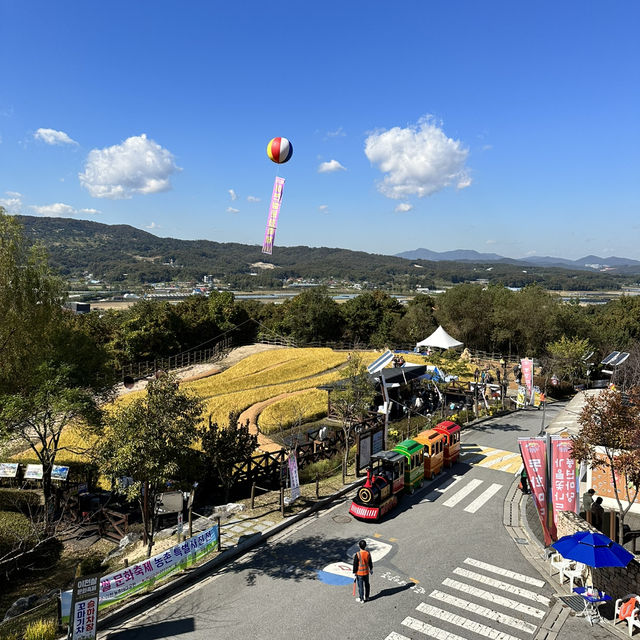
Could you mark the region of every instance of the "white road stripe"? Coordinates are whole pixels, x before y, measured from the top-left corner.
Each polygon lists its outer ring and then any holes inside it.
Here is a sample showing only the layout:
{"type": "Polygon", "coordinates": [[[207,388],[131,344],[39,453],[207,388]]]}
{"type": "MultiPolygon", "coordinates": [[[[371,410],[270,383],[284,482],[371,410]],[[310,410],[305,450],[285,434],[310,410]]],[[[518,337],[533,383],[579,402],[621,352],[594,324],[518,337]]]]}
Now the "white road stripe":
{"type": "Polygon", "coordinates": [[[462,628],[477,634],[496,640],[521,640],[515,636],[501,632],[491,627],[473,621],[469,619],[424,603],[420,603],[416,609],[429,616],[438,618],[448,623],[462,628]]]}
{"type": "Polygon", "coordinates": [[[462,592],[488,601],[496,605],[502,606],[536,618],[542,618],[546,615],[545,611],[530,606],[500,595],[448,578],[443,581],[443,585],[462,592]]]}
{"type": "Polygon", "coordinates": [[[546,585],[545,581],[498,567],[481,561],[470,558],[466,558],[463,563],[483,569],[492,573],[495,573],[511,579],[542,588],[546,585]]]}
{"type": "Polygon", "coordinates": [[[450,498],[442,504],[445,506],[452,507],[457,504],[480,485],[484,481],[476,479],[472,479],[471,481],[450,498]]]}
{"type": "Polygon", "coordinates": [[[429,595],[441,603],[457,607],[514,628],[529,634],[533,634],[536,630],[537,626],[494,610],[451,595],[438,590],[435,590],[429,595]]]}
{"type": "Polygon", "coordinates": [[[472,580],[480,582],[487,586],[491,586],[497,589],[511,593],[547,606],[549,606],[550,600],[548,597],[540,595],[530,590],[519,587],[461,568],[458,567],[453,570],[453,573],[472,580]]]}
{"type": "Polygon", "coordinates": [[[386,640],[411,640],[405,636],[402,635],[395,632],[391,632],[385,639],[386,640]]]}
{"type": "Polygon", "coordinates": [[[439,487],[435,489],[426,495],[419,503],[432,502],[436,500],[444,493],[454,486],[462,480],[462,476],[453,476],[453,480],[448,485],[439,487]]]}
{"type": "Polygon", "coordinates": [[[452,633],[448,633],[443,630],[428,624],[409,616],[402,621],[403,625],[408,627],[425,635],[438,640],[467,640],[464,638],[452,633]]]}
{"type": "Polygon", "coordinates": [[[471,513],[477,512],[481,506],[485,503],[502,488],[503,485],[494,483],[488,488],[479,496],[464,509],[464,511],[471,513]]]}

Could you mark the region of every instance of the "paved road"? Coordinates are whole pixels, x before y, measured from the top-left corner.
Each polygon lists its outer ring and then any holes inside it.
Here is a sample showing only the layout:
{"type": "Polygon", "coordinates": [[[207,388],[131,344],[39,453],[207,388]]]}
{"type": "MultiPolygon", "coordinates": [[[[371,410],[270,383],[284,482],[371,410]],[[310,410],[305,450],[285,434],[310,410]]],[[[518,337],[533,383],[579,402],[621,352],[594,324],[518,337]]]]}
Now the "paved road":
{"type": "MultiPolygon", "coordinates": [[[[157,638],[209,639],[320,638],[399,640],[427,638],[454,640],[488,637],[503,640],[531,639],[549,609],[553,589],[540,578],[507,534],[502,523],[503,501],[517,469],[517,438],[539,433],[542,415],[534,410],[499,418],[462,432],[466,462],[461,462],[411,496],[404,497],[401,507],[380,524],[361,523],[348,516],[348,501],[303,522],[185,592],[121,626],[100,633],[116,640],[150,640],[157,638]],[[355,544],[361,538],[368,539],[375,565],[370,603],[356,604],[349,578],[340,585],[334,573],[323,573],[333,563],[348,564],[355,544]]],[[[549,421],[559,409],[557,405],[546,412],[549,421]]]]}

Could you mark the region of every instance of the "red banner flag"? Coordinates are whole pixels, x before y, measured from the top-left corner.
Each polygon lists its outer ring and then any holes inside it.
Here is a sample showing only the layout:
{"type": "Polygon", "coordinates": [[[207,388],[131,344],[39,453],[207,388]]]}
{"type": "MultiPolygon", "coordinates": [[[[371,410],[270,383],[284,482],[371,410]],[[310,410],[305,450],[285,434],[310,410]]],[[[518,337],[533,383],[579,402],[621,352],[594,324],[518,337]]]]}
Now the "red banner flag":
{"type": "Polygon", "coordinates": [[[578,512],[578,499],[579,493],[578,486],[577,469],[575,461],[571,455],[571,438],[552,437],[551,448],[552,465],[551,470],[551,492],[554,527],[556,523],[557,514],[561,511],[569,511],[578,512]]]}
{"type": "Polygon", "coordinates": [[[527,474],[534,502],[538,511],[544,534],[545,540],[545,545],[549,545],[552,541],[552,534],[548,525],[547,497],[546,444],[544,438],[536,438],[528,439],[524,438],[519,440],[519,444],[523,461],[527,474]]]}

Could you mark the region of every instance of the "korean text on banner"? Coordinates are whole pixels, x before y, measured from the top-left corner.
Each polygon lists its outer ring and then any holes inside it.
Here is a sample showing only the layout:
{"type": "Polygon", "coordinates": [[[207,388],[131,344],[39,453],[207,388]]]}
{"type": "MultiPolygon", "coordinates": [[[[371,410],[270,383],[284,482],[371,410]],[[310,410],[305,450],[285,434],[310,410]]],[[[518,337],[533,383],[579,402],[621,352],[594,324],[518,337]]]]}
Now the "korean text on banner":
{"type": "Polygon", "coordinates": [[[137,564],[102,577],[100,581],[100,607],[120,600],[164,577],[180,569],[184,569],[193,564],[201,557],[218,548],[219,533],[217,524],[209,529],[165,551],[137,564]]]}
{"type": "Polygon", "coordinates": [[[533,379],[533,361],[530,359],[521,359],[521,368],[524,382],[530,397],[532,397],[533,379]]]}
{"type": "Polygon", "coordinates": [[[516,402],[517,406],[524,406],[526,401],[526,387],[523,386],[519,386],[518,389],[517,393],[516,402]]]}
{"type": "Polygon", "coordinates": [[[274,183],[271,201],[264,239],[263,243],[262,252],[266,254],[272,254],[273,242],[274,244],[277,225],[281,204],[285,179],[280,177],[276,177],[274,183]]]}
{"type": "Polygon", "coordinates": [[[557,514],[562,511],[569,511],[578,512],[578,505],[579,491],[576,462],[571,455],[572,439],[560,437],[552,437],[551,442],[552,471],[551,476],[551,493],[554,524],[557,524],[557,514]]]}
{"type": "Polygon", "coordinates": [[[291,502],[295,501],[301,494],[299,478],[298,471],[297,459],[295,453],[292,452],[289,457],[288,462],[290,482],[291,494],[291,502]]]}
{"type": "Polygon", "coordinates": [[[100,578],[99,574],[75,579],[73,592],[71,609],[73,613],[71,620],[70,636],[71,640],[92,640],[96,638],[97,629],[98,605],[100,578]]]}
{"type": "Polygon", "coordinates": [[[543,529],[545,540],[545,545],[549,545],[552,541],[552,533],[549,529],[548,523],[547,500],[546,444],[545,439],[541,438],[533,438],[529,439],[523,438],[518,440],[522,457],[529,481],[530,487],[543,529]]]}

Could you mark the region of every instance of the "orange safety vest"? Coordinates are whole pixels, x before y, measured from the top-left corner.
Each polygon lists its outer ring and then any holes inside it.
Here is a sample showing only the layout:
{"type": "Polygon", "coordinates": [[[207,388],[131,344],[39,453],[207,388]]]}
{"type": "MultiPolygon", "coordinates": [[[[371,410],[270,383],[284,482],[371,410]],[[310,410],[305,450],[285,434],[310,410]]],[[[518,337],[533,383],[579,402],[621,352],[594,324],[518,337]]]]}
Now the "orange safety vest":
{"type": "Polygon", "coordinates": [[[358,552],[358,558],[359,562],[357,571],[356,575],[362,576],[369,575],[369,567],[370,555],[368,551],[364,550],[358,552]]]}
{"type": "Polygon", "coordinates": [[[623,620],[630,617],[636,605],[636,598],[633,598],[628,601],[624,603],[620,606],[619,613],[619,620],[623,620]]]}

